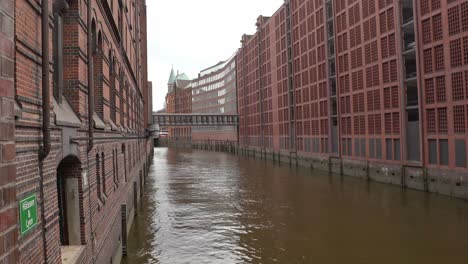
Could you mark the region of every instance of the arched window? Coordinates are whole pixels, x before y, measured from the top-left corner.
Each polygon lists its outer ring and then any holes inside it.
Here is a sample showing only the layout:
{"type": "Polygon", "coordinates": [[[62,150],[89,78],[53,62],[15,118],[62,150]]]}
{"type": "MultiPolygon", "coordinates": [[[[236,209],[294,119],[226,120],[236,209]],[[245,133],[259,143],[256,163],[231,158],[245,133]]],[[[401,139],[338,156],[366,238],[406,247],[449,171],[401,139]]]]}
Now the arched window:
{"type": "Polygon", "coordinates": [[[103,151],[101,154],[101,174],[102,180],[103,194],[106,195],[107,195],[106,180],[107,176],[106,178],[105,161],[105,156],[103,151]]]}
{"type": "Polygon", "coordinates": [[[63,60],[64,52],[64,14],[68,12],[69,6],[69,2],[61,0],[63,1],[54,1],[53,8],[54,23],[53,40],[53,59],[54,63],[53,65],[54,69],[53,84],[53,94],[57,101],[57,102],[61,103],[62,99],[64,81],[63,80],[64,76],[63,72],[64,64],[64,58],[63,60]]]}
{"type": "Polygon", "coordinates": [[[102,186],[101,181],[101,171],[100,164],[101,166],[99,154],[96,154],[96,174],[97,192],[98,197],[102,202],[102,195],[101,190],[102,186]]]}
{"type": "Polygon", "coordinates": [[[129,88],[127,82],[126,85],[126,91],[127,89],[126,98],[126,105],[127,121],[127,127],[130,128],[131,128],[130,123],[130,117],[131,113],[130,109],[131,95],[129,91],[129,88]]]}
{"type": "Polygon", "coordinates": [[[112,152],[113,152],[113,177],[114,185],[117,186],[118,186],[118,165],[117,154],[118,156],[117,150],[114,149],[112,152]]]}
{"type": "MultiPolygon", "coordinates": [[[[95,106],[96,113],[102,118],[104,118],[104,109],[103,86],[103,50],[102,35],[100,31],[97,34],[96,43],[93,39],[93,41],[96,45],[94,50],[93,59],[93,72],[94,82],[95,106]]],[[[94,31],[92,36],[96,36],[94,31]]]]}
{"type": "Polygon", "coordinates": [[[124,167],[124,182],[127,182],[127,160],[126,153],[125,144],[122,144],[122,150],[121,150],[123,155],[124,167]]]}
{"type": "Polygon", "coordinates": [[[120,102],[119,108],[120,114],[120,125],[123,127],[125,127],[125,122],[124,113],[125,111],[124,106],[126,98],[126,96],[124,93],[124,83],[123,72],[119,72],[119,82],[120,98],[119,102],[120,102]]]}
{"type": "Polygon", "coordinates": [[[115,86],[116,86],[115,82],[116,82],[115,59],[113,56],[111,51],[109,51],[109,59],[110,87],[110,109],[111,119],[117,126],[116,118],[117,120],[116,109],[116,97],[117,95],[115,86]]]}

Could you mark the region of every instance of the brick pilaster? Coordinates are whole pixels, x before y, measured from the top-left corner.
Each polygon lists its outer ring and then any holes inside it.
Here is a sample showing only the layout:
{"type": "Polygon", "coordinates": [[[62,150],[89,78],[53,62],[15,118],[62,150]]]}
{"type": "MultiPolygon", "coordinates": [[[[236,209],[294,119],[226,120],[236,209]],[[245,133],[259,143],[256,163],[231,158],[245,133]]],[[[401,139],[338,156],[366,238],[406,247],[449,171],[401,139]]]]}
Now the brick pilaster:
{"type": "Polygon", "coordinates": [[[0,1],[0,263],[18,263],[18,250],[17,246],[18,236],[17,224],[16,181],[16,169],[15,160],[16,154],[14,136],[15,127],[14,120],[14,45],[13,37],[14,33],[14,1],[0,1]]]}

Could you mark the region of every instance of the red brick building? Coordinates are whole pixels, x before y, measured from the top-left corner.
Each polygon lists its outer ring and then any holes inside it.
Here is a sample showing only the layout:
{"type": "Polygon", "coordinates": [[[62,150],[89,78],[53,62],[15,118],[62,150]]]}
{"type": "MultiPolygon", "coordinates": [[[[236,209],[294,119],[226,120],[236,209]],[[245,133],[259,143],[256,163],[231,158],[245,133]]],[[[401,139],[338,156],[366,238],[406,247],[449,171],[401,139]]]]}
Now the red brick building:
{"type": "Polygon", "coordinates": [[[14,11],[15,7],[13,1],[1,1],[0,4],[0,104],[0,220],[0,263],[17,263],[19,260],[18,235],[18,208],[16,198],[16,194],[17,188],[16,184],[15,141],[15,116],[14,111],[15,107],[14,64],[15,59],[14,38],[14,11]]]}
{"type": "MultiPolygon", "coordinates": [[[[237,101],[236,78],[236,58],[234,54],[232,57],[200,72],[197,79],[192,81],[192,113],[198,113],[225,114],[237,114],[237,101]]],[[[227,141],[237,142],[237,126],[214,126],[210,127],[192,127],[192,140],[204,140],[227,141]]]]}
{"type": "Polygon", "coordinates": [[[468,105],[468,0],[449,1],[431,0],[415,1],[347,0],[291,0],[284,3],[272,17],[258,17],[257,32],[251,36],[244,35],[237,59],[238,100],[240,119],[240,142],[242,147],[264,152],[271,156],[308,163],[313,167],[418,189],[442,193],[459,197],[468,197],[467,143],[468,105]]]}
{"type": "Polygon", "coordinates": [[[119,263],[126,250],[126,237],[136,211],[153,143],[145,135],[147,113],[150,94],[148,90],[146,48],[146,4],[144,0],[129,1],[125,0],[82,1],[78,0],[45,0],[41,1],[11,0],[1,1],[0,8],[2,31],[0,35],[2,69],[0,94],[3,107],[1,112],[0,163],[1,177],[0,186],[3,196],[0,212],[2,220],[0,227],[0,262],[13,263],[60,263],[66,259],[66,263],[119,263]],[[27,223],[25,230],[17,205],[20,200],[31,198],[36,209],[29,212],[38,218],[27,223]]]}
{"type": "MultiPolygon", "coordinates": [[[[181,113],[192,113],[192,88],[191,81],[188,76],[184,73],[180,74],[177,71],[177,76],[172,69],[170,75],[168,82],[168,92],[166,96],[166,113],[174,114],[181,113]]],[[[192,128],[188,126],[182,126],[178,127],[168,127],[168,136],[177,140],[183,139],[184,140],[188,140],[191,138],[192,128]]]]}

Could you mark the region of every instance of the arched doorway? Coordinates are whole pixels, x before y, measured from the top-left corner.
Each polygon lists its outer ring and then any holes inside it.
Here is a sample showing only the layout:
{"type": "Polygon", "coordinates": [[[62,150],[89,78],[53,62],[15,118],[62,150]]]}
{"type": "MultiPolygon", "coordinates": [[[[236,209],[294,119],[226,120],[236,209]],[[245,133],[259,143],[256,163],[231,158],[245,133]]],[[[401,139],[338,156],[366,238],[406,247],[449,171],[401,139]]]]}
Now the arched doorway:
{"type": "Polygon", "coordinates": [[[76,156],[66,156],[60,163],[57,169],[57,194],[59,213],[60,236],[61,246],[77,245],[81,245],[80,218],[79,202],[80,196],[79,187],[80,189],[81,167],[81,162],[76,156]]]}

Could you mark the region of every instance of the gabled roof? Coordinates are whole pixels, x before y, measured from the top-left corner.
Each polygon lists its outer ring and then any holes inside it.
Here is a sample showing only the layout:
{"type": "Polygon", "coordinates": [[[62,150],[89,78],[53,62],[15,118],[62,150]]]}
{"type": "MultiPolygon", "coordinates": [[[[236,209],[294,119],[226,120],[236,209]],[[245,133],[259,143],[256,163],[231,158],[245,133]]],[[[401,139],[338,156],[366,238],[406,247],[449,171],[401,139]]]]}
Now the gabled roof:
{"type": "Polygon", "coordinates": [[[177,78],[176,83],[177,88],[181,89],[185,89],[189,87],[190,87],[191,81],[192,80],[186,80],[178,79],[177,78]]]}

